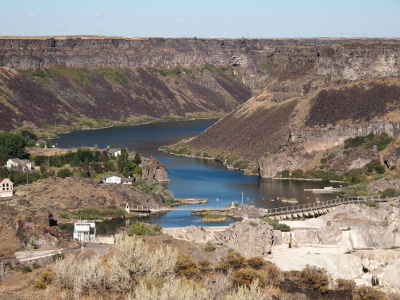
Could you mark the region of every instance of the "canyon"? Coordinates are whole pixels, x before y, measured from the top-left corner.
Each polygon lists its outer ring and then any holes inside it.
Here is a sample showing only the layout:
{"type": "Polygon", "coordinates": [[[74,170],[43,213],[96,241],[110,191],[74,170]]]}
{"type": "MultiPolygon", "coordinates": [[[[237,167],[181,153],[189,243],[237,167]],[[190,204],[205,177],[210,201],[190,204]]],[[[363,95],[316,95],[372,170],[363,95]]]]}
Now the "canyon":
{"type": "Polygon", "coordinates": [[[338,38],[292,39],[218,39],[186,38],[174,39],[152,38],[97,38],[88,36],[79,37],[0,38],[0,130],[30,129],[47,134],[79,128],[88,128],[182,118],[226,116],[198,137],[185,141],[180,154],[221,160],[230,167],[267,177],[272,177],[285,170],[293,171],[321,158],[321,153],[342,144],[349,137],[386,133],[393,137],[399,137],[400,70],[399,66],[400,42],[396,39],[342,39],[338,38]]]}

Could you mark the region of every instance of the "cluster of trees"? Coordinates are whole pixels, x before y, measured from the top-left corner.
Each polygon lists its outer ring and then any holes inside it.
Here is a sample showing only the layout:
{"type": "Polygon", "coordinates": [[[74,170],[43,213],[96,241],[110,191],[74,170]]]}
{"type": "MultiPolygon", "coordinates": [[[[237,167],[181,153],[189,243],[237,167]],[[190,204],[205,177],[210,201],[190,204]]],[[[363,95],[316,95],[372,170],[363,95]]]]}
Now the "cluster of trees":
{"type": "Polygon", "coordinates": [[[17,158],[24,159],[29,158],[29,154],[25,152],[26,140],[24,136],[18,133],[0,132],[0,165],[4,165],[8,159],[13,158],[17,158]]]}
{"type": "Polygon", "coordinates": [[[87,148],[79,149],[75,152],[71,151],[65,154],[50,156],[39,155],[31,157],[36,166],[40,166],[40,170],[43,175],[47,176],[51,175],[51,167],[60,168],[67,165],[75,171],[65,168],[60,170],[57,175],[58,176],[63,178],[68,177],[73,175],[88,178],[93,178],[97,175],[101,175],[105,172],[115,172],[125,177],[132,176],[141,177],[141,170],[139,166],[141,159],[139,153],[136,154],[134,159],[130,159],[126,148],[121,148],[121,155],[115,157],[113,156],[109,157],[106,150],[94,150],[87,148]]]}
{"type": "Polygon", "coordinates": [[[24,150],[31,142],[35,143],[38,137],[28,130],[23,130],[17,133],[0,132],[0,165],[5,165],[6,161],[11,158],[30,159],[35,165],[40,167],[40,171],[30,171],[29,174],[19,172],[15,170],[8,171],[5,167],[0,167],[0,177],[10,178],[16,185],[24,183],[30,183],[40,179],[55,175],[55,168],[63,168],[57,172],[57,176],[63,178],[73,176],[77,176],[87,178],[94,178],[97,176],[101,176],[106,172],[115,172],[124,177],[133,176],[141,178],[141,170],[139,166],[141,162],[141,158],[138,152],[133,159],[129,158],[129,154],[126,148],[121,148],[121,155],[116,157],[112,155],[110,157],[105,150],[94,150],[87,148],[79,149],[75,152],[71,151],[65,154],[51,156],[39,155],[30,155],[24,150]]]}

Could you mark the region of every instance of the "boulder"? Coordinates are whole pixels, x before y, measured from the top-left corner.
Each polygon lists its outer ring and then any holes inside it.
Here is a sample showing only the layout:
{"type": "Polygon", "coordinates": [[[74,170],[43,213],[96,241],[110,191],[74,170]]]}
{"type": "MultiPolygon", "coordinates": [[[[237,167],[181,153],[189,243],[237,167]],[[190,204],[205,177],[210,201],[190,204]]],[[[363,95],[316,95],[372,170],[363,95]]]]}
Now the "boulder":
{"type": "Polygon", "coordinates": [[[303,269],[308,265],[316,266],[324,269],[335,279],[341,278],[346,279],[355,279],[363,274],[361,259],[355,256],[346,254],[334,253],[332,249],[318,249],[288,248],[286,249],[280,249],[280,251],[275,251],[269,256],[266,259],[276,264],[278,267],[284,271],[298,270],[299,271],[303,269]],[[330,251],[330,253],[322,253],[325,251],[330,251]],[[310,252],[314,250],[314,253],[310,252]]]}
{"type": "Polygon", "coordinates": [[[316,245],[320,244],[327,245],[338,245],[342,238],[342,232],[339,228],[335,227],[324,227],[316,229],[315,228],[309,229],[295,229],[291,232],[290,237],[290,247],[300,247],[304,245],[316,245]]]}
{"type": "Polygon", "coordinates": [[[214,234],[216,241],[222,243],[247,257],[252,257],[265,255],[271,252],[272,245],[274,242],[274,234],[273,227],[266,222],[259,219],[248,219],[241,222],[237,222],[229,225],[229,226],[225,231],[217,232],[214,234]]]}
{"type": "Polygon", "coordinates": [[[383,272],[382,273],[378,275],[378,277],[380,281],[380,283],[382,279],[392,287],[400,288],[400,261],[397,260],[395,264],[390,264],[388,267],[384,268],[383,272]]]}
{"type": "Polygon", "coordinates": [[[164,165],[158,161],[155,157],[151,156],[152,157],[148,158],[142,156],[141,158],[142,160],[140,166],[140,167],[142,171],[142,179],[147,180],[160,182],[168,180],[167,176],[168,174],[166,169],[164,165]]]}
{"type": "Polygon", "coordinates": [[[214,232],[208,228],[199,227],[192,225],[190,226],[185,227],[169,228],[164,228],[163,227],[162,232],[171,236],[176,239],[191,241],[201,243],[211,242],[214,241],[214,232]]]}

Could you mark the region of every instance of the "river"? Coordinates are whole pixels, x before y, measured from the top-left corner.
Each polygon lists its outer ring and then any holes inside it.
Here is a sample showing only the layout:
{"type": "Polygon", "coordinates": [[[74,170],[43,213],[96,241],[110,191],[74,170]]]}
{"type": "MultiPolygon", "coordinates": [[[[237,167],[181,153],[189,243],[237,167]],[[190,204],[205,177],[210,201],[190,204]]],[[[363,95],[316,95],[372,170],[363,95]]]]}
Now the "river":
{"type": "MultiPolygon", "coordinates": [[[[228,170],[222,163],[214,161],[174,156],[158,150],[162,146],[174,143],[184,138],[196,135],[206,129],[218,120],[215,119],[202,119],[204,120],[181,121],[106,128],[94,130],[83,130],[59,135],[53,142],[58,144],[59,148],[67,148],[96,145],[101,149],[113,144],[117,147],[127,147],[129,151],[138,151],[146,156],[154,156],[167,167],[169,182],[164,185],[173,192],[176,198],[193,197],[208,198],[210,206],[225,205],[234,201],[242,202],[242,191],[244,204],[253,202],[257,207],[271,208],[288,205],[277,199],[282,197],[298,199],[299,204],[311,203],[317,200],[328,200],[335,197],[329,194],[314,194],[310,192],[304,192],[304,189],[317,188],[322,188],[329,185],[335,187],[339,185],[322,182],[317,182],[286,180],[263,179],[256,176],[245,176],[242,172],[228,170]]],[[[203,226],[216,226],[212,223],[204,223],[201,218],[190,216],[190,211],[176,211],[143,218],[148,223],[158,223],[164,227],[186,226],[191,224],[203,226]]],[[[226,225],[233,221],[229,220],[217,225],[226,225]]]]}

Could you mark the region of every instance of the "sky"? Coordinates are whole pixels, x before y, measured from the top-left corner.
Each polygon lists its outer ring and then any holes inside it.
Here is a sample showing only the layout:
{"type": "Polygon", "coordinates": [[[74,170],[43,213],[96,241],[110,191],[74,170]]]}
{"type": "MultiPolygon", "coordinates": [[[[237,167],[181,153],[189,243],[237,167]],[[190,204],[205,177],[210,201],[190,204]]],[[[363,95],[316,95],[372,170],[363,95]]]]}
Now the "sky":
{"type": "Polygon", "coordinates": [[[208,0],[93,0],[0,0],[0,36],[49,36],[72,35],[94,35],[132,37],[183,37],[228,38],[321,37],[400,37],[400,0],[338,0],[334,1],[316,0],[208,0]]]}

